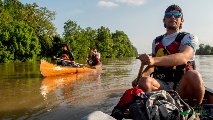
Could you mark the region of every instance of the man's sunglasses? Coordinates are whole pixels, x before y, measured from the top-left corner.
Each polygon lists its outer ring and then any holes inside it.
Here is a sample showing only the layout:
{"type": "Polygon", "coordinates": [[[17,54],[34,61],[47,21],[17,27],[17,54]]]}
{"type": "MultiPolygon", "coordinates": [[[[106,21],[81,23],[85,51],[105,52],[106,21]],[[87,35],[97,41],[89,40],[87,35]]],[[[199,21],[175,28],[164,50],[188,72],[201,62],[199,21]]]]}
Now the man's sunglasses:
{"type": "Polygon", "coordinates": [[[175,18],[179,18],[183,16],[182,15],[180,12],[166,12],[165,15],[166,18],[171,18],[173,15],[175,18]]]}

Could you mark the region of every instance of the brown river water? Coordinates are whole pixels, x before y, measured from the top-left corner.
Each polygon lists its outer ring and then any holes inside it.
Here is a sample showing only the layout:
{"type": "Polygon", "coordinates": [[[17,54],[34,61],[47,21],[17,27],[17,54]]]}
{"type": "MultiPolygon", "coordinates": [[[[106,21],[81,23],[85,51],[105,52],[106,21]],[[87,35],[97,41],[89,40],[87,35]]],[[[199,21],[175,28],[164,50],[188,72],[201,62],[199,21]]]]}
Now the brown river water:
{"type": "MultiPolygon", "coordinates": [[[[113,108],[117,103],[119,99],[123,93],[126,89],[131,88],[131,81],[137,76],[140,65],[140,61],[133,58],[123,58],[121,59],[104,59],[103,62],[102,70],[91,73],[68,75],[64,76],[43,78],[40,74],[39,67],[39,62],[17,63],[1,63],[0,66],[0,119],[10,120],[14,119],[21,120],[25,119],[34,120],[51,120],[78,120],[83,117],[92,112],[98,110],[102,111],[108,114],[110,114],[113,108]]],[[[197,68],[201,73],[205,81],[206,87],[213,89],[213,56],[196,56],[196,60],[197,68]]]]}

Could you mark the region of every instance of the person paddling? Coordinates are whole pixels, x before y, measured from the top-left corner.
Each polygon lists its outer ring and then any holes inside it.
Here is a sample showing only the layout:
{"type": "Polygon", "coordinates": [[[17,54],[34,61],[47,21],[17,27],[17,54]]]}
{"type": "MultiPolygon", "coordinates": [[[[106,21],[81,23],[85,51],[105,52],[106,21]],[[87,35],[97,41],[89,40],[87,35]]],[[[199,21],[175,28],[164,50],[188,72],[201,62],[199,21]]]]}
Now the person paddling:
{"type": "Polygon", "coordinates": [[[94,66],[100,63],[100,53],[96,51],[98,50],[96,48],[92,48],[94,49],[91,49],[91,52],[87,59],[87,63],[92,66],[94,66]]]}
{"type": "MultiPolygon", "coordinates": [[[[75,66],[75,60],[73,55],[71,51],[70,50],[69,46],[66,44],[64,44],[62,45],[63,49],[57,56],[59,59],[60,57],[60,61],[56,63],[59,65],[66,66],[75,66]]],[[[57,59],[54,55],[53,58],[53,59],[57,59]]]]}
{"type": "Polygon", "coordinates": [[[195,56],[195,52],[198,44],[198,39],[195,35],[188,33],[180,31],[184,22],[182,9],[177,5],[171,5],[166,9],[163,20],[166,33],[162,35],[155,38],[152,45],[152,56],[145,54],[140,55],[136,58],[142,61],[141,66],[139,71],[138,76],[132,83],[133,88],[126,90],[113,110],[111,116],[119,120],[130,117],[136,120],[140,120],[161,119],[182,119],[183,117],[187,119],[188,115],[184,116],[184,115],[180,113],[187,111],[191,114],[189,119],[193,119],[199,117],[194,115],[193,110],[189,105],[193,106],[196,105],[196,106],[201,104],[203,100],[205,91],[204,82],[199,72],[195,68],[195,64],[194,60],[195,56]],[[144,65],[148,66],[143,70],[144,65]]]}
{"type": "Polygon", "coordinates": [[[164,26],[166,29],[166,33],[162,35],[155,38],[152,44],[152,57],[147,54],[143,54],[138,57],[144,65],[148,65],[143,72],[143,76],[139,79],[135,79],[132,83],[133,87],[137,86],[146,92],[154,91],[159,90],[176,90],[179,94],[185,101],[191,105],[200,104],[202,103],[205,91],[204,82],[202,78],[200,73],[195,69],[195,65],[190,61],[194,61],[196,49],[198,45],[198,39],[195,35],[185,32],[179,31],[182,27],[183,22],[184,22],[182,9],[177,5],[171,5],[166,9],[163,20],[164,26]]]}

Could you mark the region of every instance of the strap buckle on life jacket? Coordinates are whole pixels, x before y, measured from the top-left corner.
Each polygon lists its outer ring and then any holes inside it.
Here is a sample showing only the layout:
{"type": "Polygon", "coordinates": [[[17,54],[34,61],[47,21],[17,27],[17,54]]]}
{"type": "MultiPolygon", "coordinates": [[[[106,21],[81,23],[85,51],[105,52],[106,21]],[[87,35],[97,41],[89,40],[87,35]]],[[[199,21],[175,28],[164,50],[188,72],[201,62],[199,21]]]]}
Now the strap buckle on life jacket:
{"type": "Polygon", "coordinates": [[[193,67],[189,65],[188,65],[186,66],[185,67],[186,72],[187,71],[193,69],[193,67]]]}
{"type": "Polygon", "coordinates": [[[191,69],[195,70],[196,68],[195,61],[193,60],[189,60],[191,61],[188,61],[185,68],[186,70],[187,71],[191,69]]]}

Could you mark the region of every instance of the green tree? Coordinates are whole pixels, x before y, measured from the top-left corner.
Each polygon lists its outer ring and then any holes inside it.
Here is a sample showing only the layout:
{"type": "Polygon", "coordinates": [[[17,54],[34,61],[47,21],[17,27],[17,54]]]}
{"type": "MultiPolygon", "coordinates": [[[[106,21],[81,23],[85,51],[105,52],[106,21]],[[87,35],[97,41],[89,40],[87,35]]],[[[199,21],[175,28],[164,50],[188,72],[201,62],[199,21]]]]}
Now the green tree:
{"type": "Polygon", "coordinates": [[[83,58],[87,57],[89,53],[89,49],[93,48],[97,48],[98,51],[101,52],[102,58],[111,57],[109,58],[120,57],[131,57],[137,55],[137,51],[136,49],[131,43],[127,35],[122,31],[116,31],[116,33],[111,33],[109,29],[109,28],[101,26],[101,27],[96,30],[89,27],[85,28],[87,29],[83,29],[74,21],[68,20],[65,24],[64,29],[64,33],[63,33],[66,43],[69,43],[72,49],[73,55],[77,58],[83,58]]]}
{"type": "Polygon", "coordinates": [[[197,49],[196,54],[201,55],[212,55],[213,53],[213,48],[209,45],[200,44],[199,47],[199,49],[197,49]]]}
{"type": "Polygon", "coordinates": [[[113,43],[112,39],[112,35],[109,29],[110,28],[108,28],[101,26],[101,27],[97,29],[97,35],[95,39],[95,42],[98,50],[102,52],[102,56],[105,57],[111,57],[112,55],[113,50],[112,49],[113,43]]]}
{"type": "Polygon", "coordinates": [[[52,24],[52,20],[54,20],[55,12],[49,11],[47,8],[43,7],[39,7],[36,3],[30,4],[23,4],[17,0],[6,0],[2,1],[2,0],[0,2],[0,24],[1,22],[0,29],[0,46],[1,62],[6,62],[16,60],[24,61],[33,59],[40,54],[42,56],[47,56],[47,51],[53,47],[54,36],[58,35],[57,34],[55,30],[56,30],[53,23],[52,24]],[[11,42],[12,44],[13,45],[8,44],[11,42]],[[12,45],[14,48],[11,48],[12,45]],[[25,34],[27,35],[23,35],[23,33],[25,34]],[[31,50],[31,52],[28,51],[31,50]],[[18,48],[20,49],[15,49],[18,48]]]}
{"type": "Polygon", "coordinates": [[[40,44],[41,44],[41,50],[42,48],[40,55],[42,56],[46,56],[48,55],[47,51],[53,47],[53,43],[52,45],[54,39],[53,37],[57,35],[55,26],[54,25],[51,21],[55,19],[55,12],[50,11],[45,7],[40,7],[35,3],[31,4],[26,4],[24,8],[23,7],[23,11],[20,16],[21,16],[21,19],[34,28],[37,36],[38,36],[40,44]]]}
{"type": "Polygon", "coordinates": [[[35,33],[33,29],[29,26],[23,22],[20,22],[16,21],[18,22],[13,22],[8,26],[5,27],[4,32],[2,31],[0,31],[0,37],[1,41],[0,46],[0,62],[7,62],[16,60],[23,61],[27,61],[35,59],[40,51],[41,50],[40,47],[38,38],[35,33]]]}
{"type": "Polygon", "coordinates": [[[64,38],[66,43],[70,45],[70,49],[71,48],[73,53],[76,59],[76,56],[78,59],[79,55],[79,53],[78,55],[80,48],[78,45],[83,43],[79,41],[83,38],[83,37],[81,33],[81,29],[82,30],[79,25],[76,25],[78,24],[74,21],[68,20],[68,21],[63,24],[65,24],[64,27],[64,34],[63,32],[64,38]]]}
{"type": "Polygon", "coordinates": [[[131,57],[137,55],[137,51],[131,43],[127,35],[122,31],[120,31],[116,30],[116,32],[112,34],[113,44],[113,50],[115,51],[114,53],[115,57],[131,57]]]}

